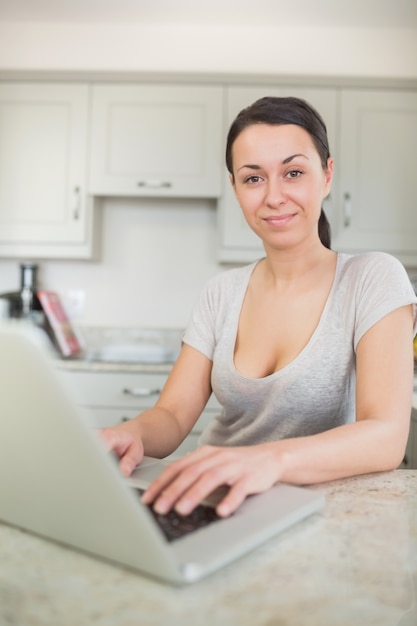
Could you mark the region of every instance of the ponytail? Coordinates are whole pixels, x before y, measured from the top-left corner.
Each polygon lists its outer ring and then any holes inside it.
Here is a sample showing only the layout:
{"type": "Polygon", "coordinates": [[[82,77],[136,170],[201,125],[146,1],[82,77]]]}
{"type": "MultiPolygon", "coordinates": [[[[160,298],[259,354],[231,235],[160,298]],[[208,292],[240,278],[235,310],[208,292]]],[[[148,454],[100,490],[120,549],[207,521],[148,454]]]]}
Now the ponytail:
{"type": "Polygon", "coordinates": [[[323,209],[321,209],[320,217],[318,223],[318,231],[319,237],[322,243],[326,248],[331,249],[331,231],[330,224],[325,214],[323,209]]]}

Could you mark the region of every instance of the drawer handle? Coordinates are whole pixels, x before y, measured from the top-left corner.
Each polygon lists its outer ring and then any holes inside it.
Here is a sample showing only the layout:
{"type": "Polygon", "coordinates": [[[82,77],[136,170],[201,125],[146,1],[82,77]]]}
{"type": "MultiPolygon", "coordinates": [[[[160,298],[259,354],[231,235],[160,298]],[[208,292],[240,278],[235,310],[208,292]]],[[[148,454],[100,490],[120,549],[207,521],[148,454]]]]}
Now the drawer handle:
{"type": "Polygon", "coordinates": [[[137,187],[151,188],[149,189],[170,188],[173,184],[169,181],[155,180],[142,180],[137,183],[137,187]]]}
{"type": "Polygon", "coordinates": [[[352,213],[351,196],[349,193],[345,193],[344,196],[344,226],[347,228],[351,226],[352,213]]]}
{"type": "Polygon", "coordinates": [[[79,186],[75,186],[73,192],[73,203],[72,207],[73,219],[77,221],[80,217],[81,192],[81,190],[79,186]]]}
{"type": "Polygon", "coordinates": [[[151,388],[135,387],[133,388],[124,388],[123,390],[123,394],[130,395],[136,397],[146,397],[151,396],[158,395],[161,393],[161,389],[157,388],[151,388]]]}

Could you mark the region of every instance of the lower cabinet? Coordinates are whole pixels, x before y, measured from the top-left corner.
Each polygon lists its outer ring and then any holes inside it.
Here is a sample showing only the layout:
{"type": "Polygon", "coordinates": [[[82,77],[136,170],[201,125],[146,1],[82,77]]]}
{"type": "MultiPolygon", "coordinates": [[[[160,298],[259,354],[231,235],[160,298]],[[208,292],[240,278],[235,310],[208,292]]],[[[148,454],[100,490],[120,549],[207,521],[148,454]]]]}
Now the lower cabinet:
{"type": "MultiPolygon", "coordinates": [[[[111,427],[134,417],[139,413],[153,406],[157,399],[167,378],[169,370],[165,373],[121,371],[115,372],[65,369],[65,366],[57,370],[79,405],[83,418],[94,428],[111,427]]],[[[212,418],[219,410],[219,406],[213,395],[189,436],[170,457],[174,458],[183,455],[197,447],[199,437],[212,418]]]]}

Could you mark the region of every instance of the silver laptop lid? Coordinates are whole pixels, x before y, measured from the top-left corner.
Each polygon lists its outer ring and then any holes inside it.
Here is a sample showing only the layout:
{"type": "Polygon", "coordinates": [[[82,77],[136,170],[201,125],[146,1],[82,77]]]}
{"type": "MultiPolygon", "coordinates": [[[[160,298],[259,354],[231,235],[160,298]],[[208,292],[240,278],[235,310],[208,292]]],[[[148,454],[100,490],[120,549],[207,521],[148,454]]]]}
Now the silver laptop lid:
{"type": "Polygon", "coordinates": [[[48,538],[116,562],[175,584],[195,581],[247,552],[274,535],[321,508],[325,498],[317,491],[281,484],[260,495],[248,498],[234,515],[169,544],[156,524],[148,508],[141,503],[132,486],[142,485],[140,467],[129,481],[121,476],[114,460],[104,450],[97,433],[87,426],[71,395],[51,363],[46,336],[33,328],[6,322],[0,329],[0,519],[48,538]]]}

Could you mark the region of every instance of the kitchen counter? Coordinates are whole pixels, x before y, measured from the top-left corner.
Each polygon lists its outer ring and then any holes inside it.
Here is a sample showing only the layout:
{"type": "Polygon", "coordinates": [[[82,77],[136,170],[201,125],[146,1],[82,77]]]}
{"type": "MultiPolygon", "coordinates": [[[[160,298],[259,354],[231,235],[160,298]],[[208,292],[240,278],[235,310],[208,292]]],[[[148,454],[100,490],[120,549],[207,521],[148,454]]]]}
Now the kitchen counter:
{"type": "Polygon", "coordinates": [[[417,622],[417,470],[398,471],[337,481],[314,487],[325,491],[327,502],[323,512],[310,517],[214,575],[192,586],[176,589],[134,573],[59,546],[0,523],[0,623],[27,626],[71,626],[84,624],[130,626],[172,626],[216,624],[247,626],[349,626],[353,624],[383,626],[414,626],[417,622]]]}
{"type": "Polygon", "coordinates": [[[118,361],[112,362],[98,361],[80,358],[81,359],[55,359],[55,364],[58,369],[73,371],[92,372],[115,372],[138,373],[158,373],[168,375],[172,368],[173,363],[152,363],[130,362],[122,362],[118,361]]]}

